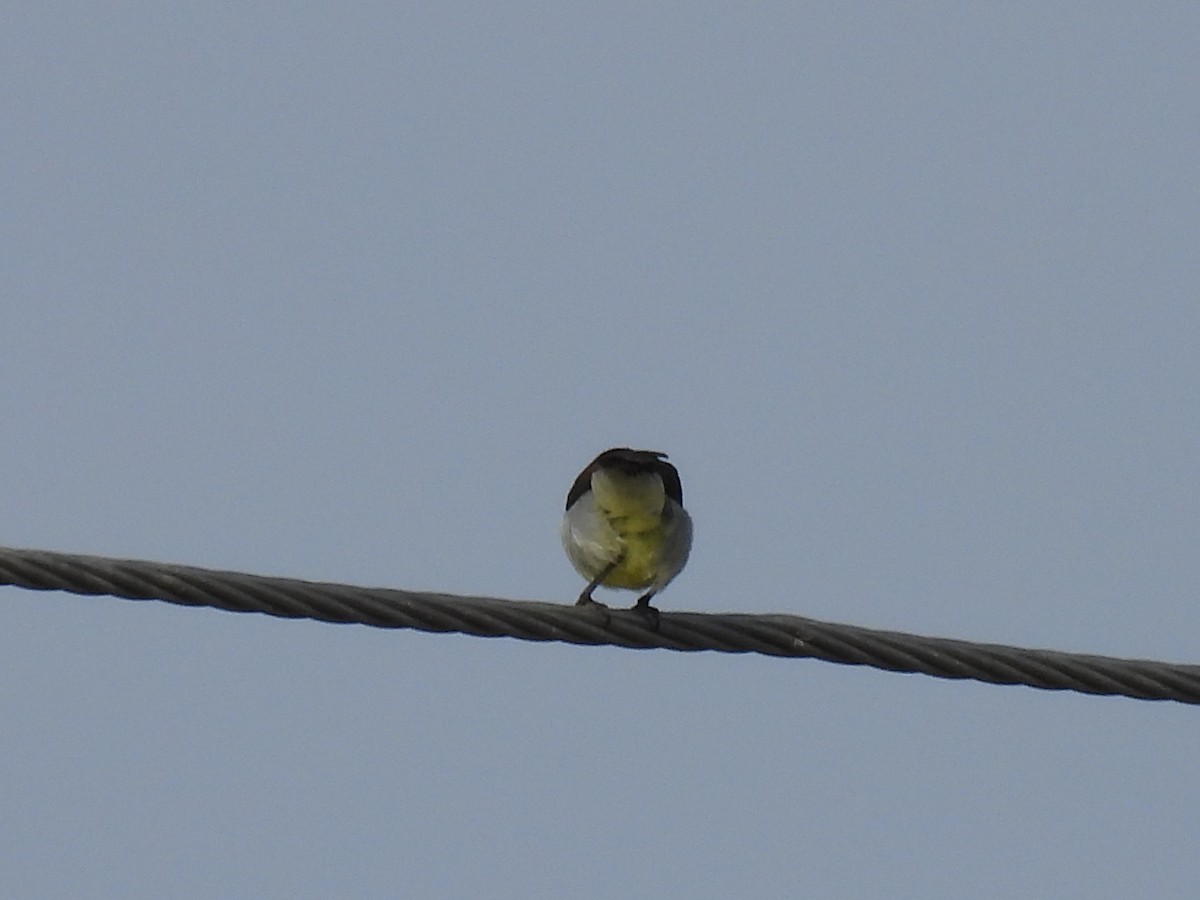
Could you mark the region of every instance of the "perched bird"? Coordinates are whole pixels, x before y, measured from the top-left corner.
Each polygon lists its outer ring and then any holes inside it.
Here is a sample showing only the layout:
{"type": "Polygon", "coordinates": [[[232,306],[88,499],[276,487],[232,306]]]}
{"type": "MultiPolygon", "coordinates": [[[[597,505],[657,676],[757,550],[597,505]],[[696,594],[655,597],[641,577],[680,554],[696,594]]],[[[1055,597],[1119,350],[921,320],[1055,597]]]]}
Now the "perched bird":
{"type": "Polygon", "coordinates": [[[657,620],[657,611],[648,602],[680,572],[688,559],[692,540],[692,521],[682,504],[682,488],[678,472],[661,452],[616,448],[603,452],[583,469],[568,492],[561,528],[562,545],[575,569],[589,582],[577,600],[578,605],[594,604],[592,593],[597,586],[637,590],[647,588],[633,607],[657,620]]]}

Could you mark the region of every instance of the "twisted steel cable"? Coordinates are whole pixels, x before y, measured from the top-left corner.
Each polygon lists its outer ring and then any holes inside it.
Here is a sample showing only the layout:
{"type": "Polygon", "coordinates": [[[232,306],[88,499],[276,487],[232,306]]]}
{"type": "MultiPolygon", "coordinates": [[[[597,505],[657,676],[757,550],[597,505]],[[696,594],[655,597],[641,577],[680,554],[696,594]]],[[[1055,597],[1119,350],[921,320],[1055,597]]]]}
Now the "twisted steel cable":
{"type": "Polygon", "coordinates": [[[700,650],[808,658],[939,677],[1096,694],[1200,704],[1200,667],[1012,647],[869,629],[787,615],[717,614],[663,611],[657,630],[639,613],[567,605],[312,582],[159,563],[0,547],[0,583],[36,590],[58,590],[87,595],[107,595],[286,617],[436,632],[645,649],[700,650]]]}

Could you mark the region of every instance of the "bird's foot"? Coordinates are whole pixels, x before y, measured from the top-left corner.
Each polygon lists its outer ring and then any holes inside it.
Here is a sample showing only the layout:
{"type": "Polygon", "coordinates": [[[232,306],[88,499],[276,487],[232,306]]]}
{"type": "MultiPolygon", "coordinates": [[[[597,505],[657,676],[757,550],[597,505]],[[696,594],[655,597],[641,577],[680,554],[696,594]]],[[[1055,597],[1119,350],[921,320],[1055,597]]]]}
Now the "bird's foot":
{"type": "Polygon", "coordinates": [[[659,610],[655,607],[650,605],[648,596],[639,599],[630,611],[639,614],[645,619],[646,623],[650,630],[657,631],[660,623],[660,615],[659,610]]]}
{"type": "Polygon", "coordinates": [[[575,605],[583,607],[597,607],[603,609],[608,608],[605,604],[595,601],[591,595],[590,590],[586,590],[577,598],[575,605]]]}
{"type": "Polygon", "coordinates": [[[609,609],[607,605],[594,600],[586,591],[585,593],[580,595],[575,604],[599,620],[603,626],[607,626],[610,621],[609,609]]]}

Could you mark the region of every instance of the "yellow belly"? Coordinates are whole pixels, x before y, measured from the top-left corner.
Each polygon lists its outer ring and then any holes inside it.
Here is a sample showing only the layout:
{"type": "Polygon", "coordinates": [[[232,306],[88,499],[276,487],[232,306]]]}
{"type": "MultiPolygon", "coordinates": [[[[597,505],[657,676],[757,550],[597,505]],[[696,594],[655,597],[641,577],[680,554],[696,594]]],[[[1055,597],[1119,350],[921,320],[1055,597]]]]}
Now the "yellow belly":
{"type": "Polygon", "coordinates": [[[624,555],[618,565],[602,583],[607,586],[617,588],[638,589],[649,586],[658,576],[661,565],[661,553],[665,537],[661,528],[656,527],[651,530],[621,533],[624,546],[624,555]]]}
{"type": "Polygon", "coordinates": [[[597,505],[620,540],[624,551],[621,561],[602,583],[607,587],[637,589],[649,586],[659,575],[666,536],[662,515],[665,502],[665,495],[661,478],[657,474],[643,473],[632,476],[617,472],[602,471],[593,475],[592,486],[597,505]]]}

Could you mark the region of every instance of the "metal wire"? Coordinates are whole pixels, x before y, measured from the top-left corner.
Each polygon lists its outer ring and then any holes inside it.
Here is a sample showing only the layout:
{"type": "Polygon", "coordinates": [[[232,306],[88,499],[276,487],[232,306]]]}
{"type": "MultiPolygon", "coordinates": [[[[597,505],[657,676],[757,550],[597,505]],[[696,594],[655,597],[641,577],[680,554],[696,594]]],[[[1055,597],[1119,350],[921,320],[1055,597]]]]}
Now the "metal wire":
{"type": "Polygon", "coordinates": [[[643,649],[700,650],[808,658],[939,677],[1096,694],[1200,704],[1200,666],[1114,658],[986,644],[876,630],[785,615],[716,614],[662,612],[657,630],[639,613],[567,605],[320,583],[150,562],[0,547],[0,583],[36,590],[58,590],[87,595],[107,595],[285,617],[437,632],[643,649]]]}

